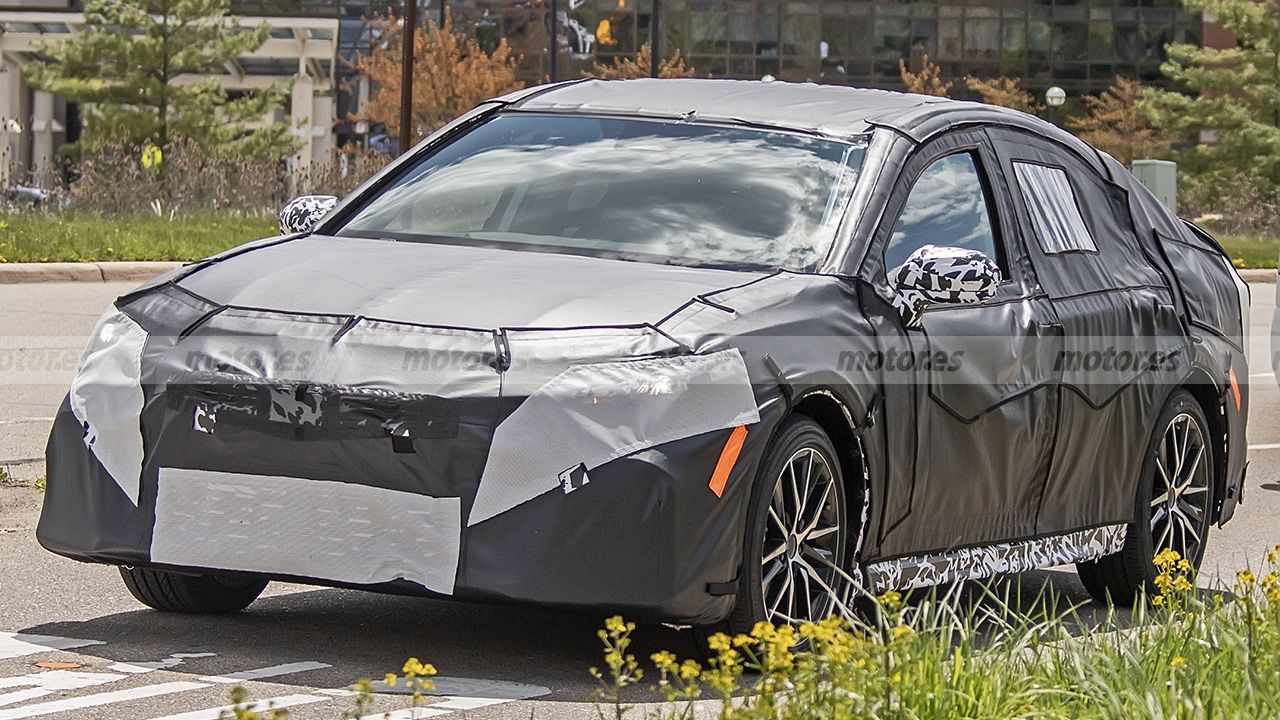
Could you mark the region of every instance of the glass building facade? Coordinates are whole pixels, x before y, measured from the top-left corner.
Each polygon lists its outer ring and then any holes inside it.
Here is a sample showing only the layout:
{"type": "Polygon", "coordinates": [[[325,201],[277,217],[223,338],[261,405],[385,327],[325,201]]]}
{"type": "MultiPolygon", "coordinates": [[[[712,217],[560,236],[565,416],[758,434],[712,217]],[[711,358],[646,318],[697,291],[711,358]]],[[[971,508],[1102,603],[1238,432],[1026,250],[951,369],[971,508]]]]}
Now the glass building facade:
{"type": "MultiPolygon", "coordinates": [[[[595,61],[634,54],[650,38],[656,13],[660,51],[665,55],[679,47],[699,76],[754,78],[769,75],[784,79],[899,89],[899,59],[918,66],[925,54],[951,78],[1006,75],[1019,78],[1034,92],[1057,84],[1073,95],[1102,90],[1119,74],[1157,85],[1164,81],[1159,71],[1164,45],[1171,42],[1201,43],[1203,28],[1201,16],[1184,11],[1176,0],[657,0],[447,0],[456,25],[491,45],[504,37],[522,57],[523,80],[535,83],[549,78],[553,69],[548,52],[552,12],[557,16],[559,50],[554,65],[557,80],[577,77],[595,61]]],[[[422,11],[435,18],[441,8],[441,0],[431,0],[422,11]]]]}

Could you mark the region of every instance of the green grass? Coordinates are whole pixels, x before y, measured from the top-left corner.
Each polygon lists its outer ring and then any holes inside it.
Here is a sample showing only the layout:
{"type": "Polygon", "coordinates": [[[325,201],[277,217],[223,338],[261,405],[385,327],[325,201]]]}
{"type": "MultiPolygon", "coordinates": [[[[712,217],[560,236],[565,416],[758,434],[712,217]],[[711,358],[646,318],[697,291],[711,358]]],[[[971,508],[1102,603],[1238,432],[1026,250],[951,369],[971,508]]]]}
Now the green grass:
{"type": "MultiPolygon", "coordinates": [[[[145,213],[108,218],[87,215],[42,213],[0,214],[0,262],[196,260],[248,241],[276,234],[276,220],[273,216],[207,212],[168,219],[145,213]]],[[[1218,238],[1237,266],[1243,268],[1275,268],[1280,250],[1280,238],[1271,238],[1223,235],[1218,238]]]]}
{"type": "Polygon", "coordinates": [[[248,241],[277,234],[276,219],[271,216],[244,216],[227,213],[206,213],[164,218],[149,213],[109,218],[72,214],[24,213],[20,214],[0,214],[0,262],[113,261],[188,261],[198,259],[248,241]]]}
{"type": "Polygon", "coordinates": [[[1277,259],[1280,254],[1280,238],[1245,237],[1237,236],[1218,236],[1219,240],[1237,267],[1242,268],[1251,268],[1272,269],[1277,267],[1277,259]]]}

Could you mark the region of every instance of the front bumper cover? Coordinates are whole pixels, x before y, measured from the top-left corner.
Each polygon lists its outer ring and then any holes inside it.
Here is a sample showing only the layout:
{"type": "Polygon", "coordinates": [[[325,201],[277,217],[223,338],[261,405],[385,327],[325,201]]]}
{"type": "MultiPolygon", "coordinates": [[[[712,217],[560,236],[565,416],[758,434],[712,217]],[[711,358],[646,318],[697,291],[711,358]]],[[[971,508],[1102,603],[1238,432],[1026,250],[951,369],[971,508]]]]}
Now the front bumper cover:
{"type": "Polygon", "coordinates": [[[761,425],[754,395],[737,351],[683,355],[650,328],[541,331],[490,333],[214,307],[172,285],[123,301],[118,313],[146,330],[134,379],[91,370],[76,392],[92,401],[104,386],[120,393],[135,382],[142,410],[77,412],[74,395],[58,414],[48,448],[48,490],[37,536],[47,549],[79,560],[200,571],[233,571],[330,585],[624,611],[643,618],[709,623],[729,612],[740,556],[746,500],[762,442],[748,442],[721,497],[706,485],[732,428],[761,425]],[[143,455],[136,477],[102,448],[100,427],[110,427],[116,448],[134,427],[143,455]],[[604,347],[623,361],[581,356],[604,347]]]}

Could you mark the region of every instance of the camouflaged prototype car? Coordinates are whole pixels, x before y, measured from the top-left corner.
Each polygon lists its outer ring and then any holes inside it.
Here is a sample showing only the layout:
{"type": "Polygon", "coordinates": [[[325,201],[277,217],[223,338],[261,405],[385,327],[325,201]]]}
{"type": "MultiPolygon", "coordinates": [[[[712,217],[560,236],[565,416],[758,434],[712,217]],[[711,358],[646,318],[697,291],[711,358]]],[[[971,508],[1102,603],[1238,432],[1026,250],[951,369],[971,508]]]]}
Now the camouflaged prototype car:
{"type": "Polygon", "coordinates": [[[1247,290],[1213,238],[1167,211],[1118,163],[1051,125],[1015,111],[929,97],[827,86],[706,80],[580,81],[528,89],[481,105],[421,143],[344,200],[305,198],[281,214],[286,233],[186,266],[118,299],[102,317],[48,444],[48,490],[37,536],[47,549],[79,560],[116,564],[140,601],[165,611],[230,612],[248,605],[272,578],[385,591],[596,608],[694,625],[797,621],[846,611],[858,595],[1076,562],[1089,592],[1126,602],[1153,579],[1152,553],[1169,546],[1198,563],[1211,527],[1232,517],[1245,469],[1247,290]]]}

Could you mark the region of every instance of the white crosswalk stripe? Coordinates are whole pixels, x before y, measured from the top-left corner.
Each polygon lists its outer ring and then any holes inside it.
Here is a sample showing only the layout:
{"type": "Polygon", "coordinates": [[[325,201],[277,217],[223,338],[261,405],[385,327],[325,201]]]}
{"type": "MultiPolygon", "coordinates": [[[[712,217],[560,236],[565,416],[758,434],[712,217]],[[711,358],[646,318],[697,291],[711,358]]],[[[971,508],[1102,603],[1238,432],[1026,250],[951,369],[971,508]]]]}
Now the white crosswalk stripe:
{"type": "MultiPolygon", "coordinates": [[[[53,669],[23,672],[0,679],[0,720],[24,720],[63,713],[78,717],[117,717],[109,706],[221,687],[330,668],[331,664],[314,661],[298,661],[245,670],[232,670],[185,680],[147,683],[130,688],[75,694],[80,691],[116,683],[129,684],[146,679],[142,676],[159,671],[182,672],[187,664],[216,656],[212,653],[172,653],[159,660],[114,661],[101,670],[53,669]]],[[[469,711],[551,693],[548,687],[477,678],[439,677],[439,689],[450,694],[427,698],[428,705],[369,715],[361,720],[420,720],[447,716],[462,717],[469,711]]],[[[0,632],[0,660],[104,645],[96,640],[0,632]]],[[[349,689],[300,688],[298,693],[249,701],[253,710],[260,713],[269,708],[282,709],[325,702],[334,703],[334,717],[340,716],[355,693],[349,689]]],[[[218,720],[236,706],[224,705],[181,710],[185,702],[166,700],[163,707],[178,710],[151,720],[218,720]]],[[[83,660],[87,667],[102,667],[91,659],[83,660]]],[[[200,706],[208,702],[209,694],[205,692],[200,706]]]]}
{"type": "Polygon", "coordinates": [[[32,654],[45,653],[51,650],[65,650],[103,644],[101,641],[17,633],[0,632],[0,660],[14,658],[32,654]]]}
{"type": "Polygon", "coordinates": [[[0,706],[4,706],[39,698],[52,694],[52,691],[39,688],[30,688],[28,689],[4,693],[0,693],[0,706]]]}
{"type": "MultiPolygon", "coordinates": [[[[261,714],[269,709],[282,709],[329,700],[333,698],[318,695],[300,694],[295,694],[254,701],[246,704],[248,709],[261,714]]],[[[237,705],[223,705],[154,718],[151,720],[219,720],[223,717],[224,713],[229,714],[236,709],[237,705]]]]}
{"type": "Polygon", "coordinates": [[[117,703],[180,693],[210,687],[204,683],[180,681],[147,685],[134,688],[106,692],[4,709],[0,709],[0,720],[18,720],[63,712],[103,706],[117,703]]]}

